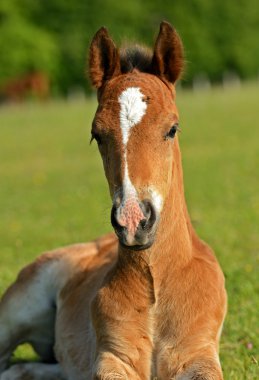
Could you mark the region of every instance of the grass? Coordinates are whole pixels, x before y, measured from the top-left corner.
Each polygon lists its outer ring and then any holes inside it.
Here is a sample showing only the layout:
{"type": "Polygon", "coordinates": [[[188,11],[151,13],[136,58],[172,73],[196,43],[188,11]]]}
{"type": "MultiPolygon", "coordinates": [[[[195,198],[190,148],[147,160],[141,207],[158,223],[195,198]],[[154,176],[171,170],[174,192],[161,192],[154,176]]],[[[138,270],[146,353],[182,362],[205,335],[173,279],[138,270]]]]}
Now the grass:
{"type": "MultiPolygon", "coordinates": [[[[259,378],[258,356],[259,344],[259,287],[258,283],[259,239],[258,229],[259,213],[258,179],[259,157],[258,99],[259,83],[243,85],[240,89],[227,89],[217,88],[211,91],[195,93],[186,91],[179,92],[177,101],[181,116],[181,143],[183,158],[186,195],[192,219],[201,237],[214,248],[225,274],[229,300],[229,309],[221,341],[221,359],[226,380],[252,380],[259,378]]],[[[96,104],[92,99],[85,102],[74,102],[54,101],[44,105],[34,104],[1,107],[0,112],[0,211],[0,295],[16,275],[18,270],[42,251],[79,241],[85,241],[111,229],[109,221],[110,203],[107,186],[96,145],[89,146],[89,131],[96,104]]],[[[22,357],[32,355],[26,346],[19,349],[15,356],[22,357]]]]}

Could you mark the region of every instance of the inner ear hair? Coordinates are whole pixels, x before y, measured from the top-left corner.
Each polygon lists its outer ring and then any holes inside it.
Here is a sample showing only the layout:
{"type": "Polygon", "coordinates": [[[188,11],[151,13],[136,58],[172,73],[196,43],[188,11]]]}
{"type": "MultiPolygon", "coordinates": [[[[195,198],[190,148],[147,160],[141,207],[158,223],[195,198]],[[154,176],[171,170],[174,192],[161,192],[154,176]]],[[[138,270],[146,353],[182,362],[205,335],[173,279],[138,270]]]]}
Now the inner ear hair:
{"type": "Polygon", "coordinates": [[[174,84],[180,77],[184,67],[184,52],[182,42],[178,34],[174,28],[167,22],[163,21],[160,25],[160,30],[155,44],[153,56],[151,66],[151,72],[156,75],[174,84]]]}
{"type": "Polygon", "coordinates": [[[104,26],[98,30],[93,39],[90,46],[89,59],[89,74],[91,82],[94,87],[98,89],[108,80],[114,76],[119,75],[120,71],[120,62],[118,50],[115,45],[106,28],[104,26]]]}

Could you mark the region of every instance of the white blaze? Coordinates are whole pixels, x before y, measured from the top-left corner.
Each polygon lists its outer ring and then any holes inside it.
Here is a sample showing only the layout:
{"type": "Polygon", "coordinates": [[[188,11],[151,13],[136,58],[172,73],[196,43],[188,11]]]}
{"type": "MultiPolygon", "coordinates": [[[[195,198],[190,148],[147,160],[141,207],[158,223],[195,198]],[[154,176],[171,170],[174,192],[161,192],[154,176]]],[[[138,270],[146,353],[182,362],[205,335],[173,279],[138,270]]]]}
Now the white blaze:
{"type": "MultiPolygon", "coordinates": [[[[123,190],[124,191],[122,205],[130,198],[137,198],[137,193],[129,177],[127,158],[127,145],[129,138],[131,130],[134,126],[140,123],[146,112],[147,107],[147,103],[143,100],[144,96],[138,87],[129,87],[121,93],[118,99],[120,106],[120,126],[122,134],[122,138],[124,154],[124,159],[125,163],[124,167],[123,190]]],[[[163,201],[160,195],[155,189],[149,189],[150,195],[155,207],[157,211],[161,211],[163,201]]]]}
{"type": "Polygon", "coordinates": [[[146,102],[143,99],[144,96],[141,92],[139,88],[135,87],[129,87],[121,93],[118,100],[120,104],[120,125],[122,133],[122,140],[124,147],[124,151],[125,169],[123,182],[126,199],[127,195],[135,196],[136,191],[130,180],[128,171],[127,156],[127,145],[130,133],[131,128],[133,127],[141,121],[146,112],[147,106],[146,102]]]}
{"type": "Polygon", "coordinates": [[[147,106],[146,102],[142,100],[144,96],[141,92],[139,88],[134,87],[130,87],[123,91],[119,97],[120,109],[120,125],[122,132],[123,143],[126,147],[130,133],[130,129],[141,121],[146,112],[147,106]]]}

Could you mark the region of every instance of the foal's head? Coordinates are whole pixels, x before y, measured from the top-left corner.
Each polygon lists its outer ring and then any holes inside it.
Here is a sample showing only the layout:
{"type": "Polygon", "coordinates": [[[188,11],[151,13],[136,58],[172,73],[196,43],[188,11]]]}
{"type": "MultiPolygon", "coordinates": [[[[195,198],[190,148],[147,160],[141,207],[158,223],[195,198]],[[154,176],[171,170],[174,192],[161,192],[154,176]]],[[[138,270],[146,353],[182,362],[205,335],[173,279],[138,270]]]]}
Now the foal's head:
{"type": "Polygon", "coordinates": [[[93,84],[98,90],[98,108],[92,126],[92,138],[96,140],[102,157],[106,176],[108,181],[113,204],[111,215],[112,223],[122,245],[135,249],[145,249],[153,243],[160,215],[171,186],[174,138],[178,127],[178,114],[175,102],[175,95],[174,84],[179,77],[183,67],[183,50],[179,36],[169,23],[163,22],[160,27],[160,31],[156,41],[153,53],[144,48],[136,46],[119,52],[105,28],[101,28],[94,37],[90,49],[90,77],[93,84]]]}

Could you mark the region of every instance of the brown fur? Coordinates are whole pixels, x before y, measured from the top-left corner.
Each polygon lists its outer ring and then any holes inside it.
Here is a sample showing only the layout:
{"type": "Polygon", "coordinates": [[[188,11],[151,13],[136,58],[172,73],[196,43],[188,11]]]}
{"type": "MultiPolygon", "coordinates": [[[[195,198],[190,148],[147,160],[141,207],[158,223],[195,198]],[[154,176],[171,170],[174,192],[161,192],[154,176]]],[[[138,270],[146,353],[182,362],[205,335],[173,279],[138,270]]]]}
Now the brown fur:
{"type": "MultiPolygon", "coordinates": [[[[163,199],[163,206],[158,216],[155,240],[151,247],[145,250],[133,251],[119,242],[113,233],[92,243],[73,246],[45,255],[20,274],[16,283],[6,294],[0,306],[0,326],[6,326],[7,333],[0,337],[0,353],[4,352],[4,360],[0,360],[0,372],[5,365],[15,343],[15,336],[30,329],[22,338],[33,342],[36,349],[43,353],[41,330],[46,332],[46,321],[36,316],[40,313],[32,307],[30,318],[35,318],[35,327],[18,325],[23,314],[15,301],[19,297],[30,295],[32,305],[37,302],[39,291],[50,301],[41,305],[41,313],[51,312],[51,301],[56,305],[55,326],[55,356],[62,370],[58,379],[79,380],[83,379],[108,380],[114,379],[135,380],[147,380],[156,377],[160,380],[222,380],[223,376],[218,358],[219,338],[226,310],[226,294],[224,286],[224,276],[210,247],[199,239],[192,226],[185,202],[181,158],[177,134],[173,140],[165,138],[172,125],[178,121],[179,117],[175,102],[174,82],[179,78],[183,65],[182,44],[174,29],[167,23],[162,23],[150,66],[146,72],[139,71],[134,57],[135,63],[122,71],[122,60],[106,29],[102,28],[94,37],[90,50],[90,76],[93,84],[98,90],[99,104],[93,124],[93,135],[101,139],[99,146],[112,198],[122,186],[124,167],[122,141],[118,115],[120,111],[118,96],[129,87],[140,88],[148,105],[147,110],[140,123],[133,127],[127,147],[128,171],[140,201],[147,199],[153,186],[163,199]],[[8,317],[15,320],[12,331],[7,322],[8,317]]],[[[0,376],[0,380],[13,379],[12,367],[0,376]]],[[[53,322],[47,325],[54,330],[53,322]]],[[[54,343],[50,338],[47,347],[54,343]]]]}

